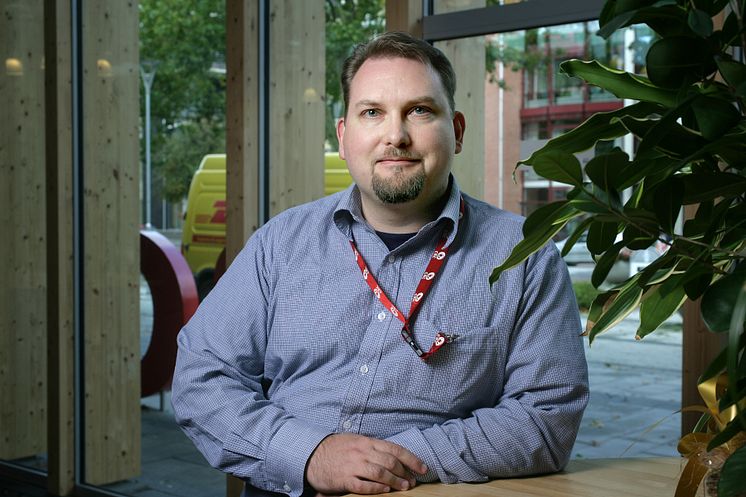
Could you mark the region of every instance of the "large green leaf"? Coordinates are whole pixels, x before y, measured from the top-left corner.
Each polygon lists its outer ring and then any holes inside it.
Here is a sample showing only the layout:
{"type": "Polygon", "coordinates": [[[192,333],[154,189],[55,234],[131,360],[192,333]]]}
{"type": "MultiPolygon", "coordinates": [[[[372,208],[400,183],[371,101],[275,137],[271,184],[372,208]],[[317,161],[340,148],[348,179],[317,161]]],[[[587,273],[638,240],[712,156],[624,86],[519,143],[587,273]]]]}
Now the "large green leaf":
{"type": "Polygon", "coordinates": [[[591,225],[588,231],[587,246],[592,255],[597,255],[603,253],[613,245],[617,234],[618,234],[618,223],[612,222],[606,222],[595,221],[591,225]]]}
{"type": "Polygon", "coordinates": [[[746,192],[746,178],[742,176],[730,173],[708,173],[702,172],[684,175],[681,175],[681,180],[684,184],[685,192],[683,203],[688,204],[694,204],[723,197],[727,197],[736,195],[740,195],[746,192]]]}
{"type": "Polygon", "coordinates": [[[589,161],[585,167],[585,172],[594,184],[606,191],[618,189],[625,174],[627,169],[630,165],[628,155],[620,149],[616,148],[612,151],[604,154],[598,155],[589,161]]]}
{"type": "Polygon", "coordinates": [[[524,238],[515,246],[506,260],[501,265],[494,269],[489,278],[490,285],[494,284],[499,278],[502,272],[516,266],[526,260],[532,254],[542,247],[555,235],[562,229],[568,220],[564,222],[547,226],[545,231],[541,232],[535,232],[529,237],[524,238]]]}
{"type": "Polygon", "coordinates": [[[676,170],[679,166],[679,161],[659,152],[651,153],[647,158],[636,157],[624,171],[619,174],[622,182],[619,186],[619,190],[623,190],[638,185],[638,188],[631,199],[638,198],[632,204],[637,203],[645,194],[648,188],[639,188],[639,184],[642,180],[656,172],[661,171],[676,170]]]}
{"type": "Polygon", "coordinates": [[[637,149],[636,159],[651,158],[655,155],[654,149],[670,134],[679,131],[675,128],[679,126],[676,121],[690,108],[692,102],[698,95],[695,93],[679,102],[677,106],[668,110],[659,120],[649,120],[655,124],[647,130],[637,149]]]}
{"type": "Polygon", "coordinates": [[[686,26],[686,16],[684,11],[676,6],[676,0],[665,0],[656,2],[648,2],[646,6],[638,6],[631,10],[605,9],[601,12],[607,16],[599,18],[601,29],[596,33],[604,38],[609,38],[617,29],[635,24],[646,23],[654,30],[660,34],[680,34],[686,26]]]}
{"type": "MultiPolygon", "coordinates": [[[[655,149],[660,151],[671,157],[681,159],[695,157],[702,152],[707,143],[701,136],[677,123],[672,123],[664,136],[659,139],[655,149]]],[[[620,119],[624,126],[632,133],[639,138],[643,138],[658,124],[658,120],[642,119],[627,116],[620,119]]]]}
{"type": "Polygon", "coordinates": [[[591,148],[600,140],[610,140],[626,135],[628,130],[616,119],[626,117],[643,118],[651,114],[662,112],[663,108],[655,104],[645,102],[641,102],[610,112],[596,113],[575,128],[557,137],[550,140],[539,150],[535,152],[528,158],[519,162],[529,165],[533,165],[537,157],[549,152],[558,150],[570,153],[582,152],[591,148]]]}
{"type": "Polygon", "coordinates": [[[622,207],[618,192],[614,191],[607,192],[590,183],[590,187],[580,188],[576,188],[569,192],[567,197],[572,207],[581,211],[594,214],[613,214],[621,209],[622,207]]]}
{"type": "Polygon", "coordinates": [[[689,11],[688,18],[688,24],[692,31],[703,38],[709,37],[713,32],[713,23],[711,17],[708,13],[698,9],[693,9],[689,11]]]}
{"type": "Polygon", "coordinates": [[[670,277],[663,283],[654,287],[651,291],[647,292],[640,306],[640,325],[636,334],[637,339],[643,338],[655,330],[683,304],[686,299],[686,295],[682,283],[683,274],[678,274],[670,277]]]}
{"type": "Polygon", "coordinates": [[[561,254],[564,257],[569,253],[572,248],[593,221],[593,218],[587,218],[578,225],[570,236],[566,240],[562,249],[561,254]]]}
{"type": "Polygon", "coordinates": [[[564,200],[543,205],[528,216],[523,225],[522,230],[524,237],[528,237],[536,233],[545,231],[546,227],[555,223],[565,221],[573,216],[574,209],[570,208],[568,201],[564,200]]]}
{"type": "Polygon", "coordinates": [[[697,9],[703,10],[706,14],[710,16],[714,16],[722,10],[728,5],[729,0],[694,0],[693,3],[697,9]]]}
{"type": "Polygon", "coordinates": [[[580,164],[577,158],[570,153],[557,150],[558,151],[548,151],[538,156],[534,161],[533,165],[535,172],[544,178],[563,183],[575,186],[582,186],[583,180],[582,172],[580,164]]]}
{"type": "Polygon", "coordinates": [[[701,96],[693,101],[692,108],[701,134],[708,140],[714,140],[720,137],[733,128],[740,120],[742,116],[733,103],[719,98],[703,96],[701,96]]]}
{"type": "Polygon", "coordinates": [[[740,290],[746,282],[746,266],[740,266],[735,272],[724,277],[713,283],[707,291],[703,295],[701,304],[703,320],[709,329],[714,332],[725,332],[730,329],[731,319],[740,290]]]}
{"type": "Polygon", "coordinates": [[[742,446],[727,458],[721,470],[718,486],[718,497],[737,497],[746,493],[746,464],[746,446],[742,446]]]}
{"type": "Polygon", "coordinates": [[[620,251],[624,244],[622,242],[618,242],[606,251],[601,257],[597,259],[596,264],[591,276],[591,282],[594,287],[599,288],[606,279],[611,269],[617,260],[620,251]]]}
{"type": "Polygon", "coordinates": [[[674,227],[682,207],[685,190],[683,183],[676,177],[671,177],[657,187],[654,191],[654,195],[652,201],[656,217],[663,231],[667,233],[673,233],[674,227]]]}
{"type": "Polygon", "coordinates": [[[677,89],[696,81],[700,81],[714,72],[716,66],[708,45],[698,38],[683,36],[673,36],[660,39],[653,44],[648,51],[646,59],[646,67],[648,75],[652,83],[663,88],[677,89]]]}
{"type": "Polygon", "coordinates": [[[595,323],[588,332],[590,344],[594,340],[597,335],[609,329],[621,321],[635,309],[640,302],[643,293],[643,289],[637,285],[638,276],[635,276],[624,285],[612,302],[595,323]]]}
{"type": "Polygon", "coordinates": [[[659,87],[653,84],[646,78],[607,67],[596,61],[584,61],[573,59],[561,63],[560,69],[571,77],[578,77],[593,85],[598,86],[612,93],[621,99],[630,99],[658,104],[669,108],[677,106],[677,92],[672,90],[659,87]]]}
{"type": "Polygon", "coordinates": [[[607,291],[597,295],[592,302],[587,317],[586,328],[583,334],[587,335],[591,329],[595,326],[595,324],[602,315],[607,305],[611,303],[618,293],[618,291],[607,291]]]}

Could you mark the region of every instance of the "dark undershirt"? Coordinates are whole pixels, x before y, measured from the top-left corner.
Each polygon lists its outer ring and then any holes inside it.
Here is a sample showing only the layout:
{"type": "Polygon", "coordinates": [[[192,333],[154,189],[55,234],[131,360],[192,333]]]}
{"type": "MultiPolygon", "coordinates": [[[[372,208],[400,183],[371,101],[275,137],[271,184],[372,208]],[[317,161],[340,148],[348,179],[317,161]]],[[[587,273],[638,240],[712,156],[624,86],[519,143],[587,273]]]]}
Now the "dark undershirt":
{"type": "Polygon", "coordinates": [[[385,244],[390,251],[398,247],[409,239],[413,237],[416,233],[406,233],[402,234],[398,233],[385,233],[376,231],[376,233],[385,244]]]}

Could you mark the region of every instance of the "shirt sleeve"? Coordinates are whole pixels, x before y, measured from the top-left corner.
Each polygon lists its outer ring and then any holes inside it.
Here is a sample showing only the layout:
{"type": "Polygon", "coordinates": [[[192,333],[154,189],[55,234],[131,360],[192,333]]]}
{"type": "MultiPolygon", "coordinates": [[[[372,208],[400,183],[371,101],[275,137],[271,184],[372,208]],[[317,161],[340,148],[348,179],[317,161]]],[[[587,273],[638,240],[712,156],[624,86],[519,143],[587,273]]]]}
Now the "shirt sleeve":
{"type": "Polygon", "coordinates": [[[485,481],[489,479],[560,471],[568,461],[588,398],[587,366],[584,353],[579,315],[568,272],[553,243],[549,244],[514,271],[524,270],[524,288],[518,316],[510,339],[502,394],[496,406],[477,409],[466,419],[451,419],[441,424],[423,429],[411,428],[386,439],[410,450],[428,465],[429,473],[419,478],[423,482],[440,480],[445,483],[485,481]]]}
{"type": "Polygon", "coordinates": [[[172,388],[172,402],[177,422],[211,465],[245,480],[255,487],[298,497],[303,491],[306,462],[320,441],[332,432],[294,417],[267,399],[264,390],[264,358],[267,341],[269,295],[271,291],[267,269],[270,265],[271,252],[263,249],[262,232],[258,232],[250,240],[178,336],[178,353],[172,388]]]}

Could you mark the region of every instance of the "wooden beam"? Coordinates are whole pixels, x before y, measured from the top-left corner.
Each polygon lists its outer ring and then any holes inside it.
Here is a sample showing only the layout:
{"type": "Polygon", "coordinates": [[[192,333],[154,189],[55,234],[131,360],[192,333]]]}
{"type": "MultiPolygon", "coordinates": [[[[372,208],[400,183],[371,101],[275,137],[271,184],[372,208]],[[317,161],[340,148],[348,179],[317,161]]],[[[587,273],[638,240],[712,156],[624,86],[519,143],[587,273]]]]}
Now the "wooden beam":
{"type": "Polygon", "coordinates": [[[83,367],[84,423],[84,483],[100,485],[139,476],[141,449],[139,286],[140,279],[139,240],[140,209],[139,190],[139,108],[138,3],[104,0],[98,2],[83,2],[81,11],[84,34],[82,59],[83,69],[83,185],[82,196],[84,219],[82,228],[84,267],[82,296],[85,307],[83,319],[84,363],[83,367]]]}
{"type": "Polygon", "coordinates": [[[408,33],[417,38],[422,38],[423,32],[422,33],[423,4],[422,0],[386,0],[385,5],[386,27],[387,31],[399,31],[408,33]]]}
{"type": "Polygon", "coordinates": [[[307,0],[301,3],[294,0],[277,0],[270,2],[269,23],[269,75],[270,79],[269,148],[270,174],[269,197],[269,213],[273,216],[291,207],[320,198],[324,195],[325,83],[325,16],[323,0],[307,0]]]}
{"type": "Polygon", "coordinates": [[[226,120],[226,141],[227,159],[226,168],[227,196],[226,261],[229,265],[251,235],[259,226],[259,115],[259,1],[227,0],[226,5],[226,66],[227,71],[226,120]]]}
{"type": "Polygon", "coordinates": [[[0,45],[4,54],[0,68],[0,97],[3,107],[0,127],[0,224],[3,228],[3,239],[0,245],[0,258],[3,262],[3,284],[0,291],[0,420],[0,459],[10,460],[39,455],[46,452],[47,402],[47,321],[46,303],[47,293],[46,240],[44,120],[44,46],[43,3],[39,0],[27,2],[4,2],[0,25],[0,45]]]}
{"type": "Polygon", "coordinates": [[[47,279],[48,401],[48,490],[51,495],[66,496],[72,492],[75,482],[74,426],[74,390],[73,267],[71,263],[73,259],[72,138],[71,37],[70,0],[44,0],[45,62],[46,153],[47,237],[47,279]]]}
{"type": "MultiPolygon", "coordinates": [[[[455,156],[452,170],[461,190],[479,199],[484,199],[485,167],[485,100],[486,64],[485,57],[475,57],[474,54],[484,54],[485,50],[484,36],[465,39],[460,39],[436,42],[435,46],[444,52],[451,62],[457,75],[456,108],[466,116],[466,127],[462,152],[455,156]]],[[[438,13],[442,13],[482,7],[485,5],[485,0],[439,0],[438,5],[438,13]]],[[[491,119],[495,115],[490,113],[491,119]]]]}

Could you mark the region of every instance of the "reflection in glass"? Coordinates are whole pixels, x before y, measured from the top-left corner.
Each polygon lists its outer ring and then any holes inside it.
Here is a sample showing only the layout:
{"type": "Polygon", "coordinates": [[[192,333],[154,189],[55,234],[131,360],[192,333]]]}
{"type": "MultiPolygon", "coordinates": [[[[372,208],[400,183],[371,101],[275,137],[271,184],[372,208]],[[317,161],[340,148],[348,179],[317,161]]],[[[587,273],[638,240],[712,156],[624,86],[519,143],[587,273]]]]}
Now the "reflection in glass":
{"type": "Polygon", "coordinates": [[[5,2],[0,20],[0,45],[3,49],[3,65],[0,71],[0,100],[3,104],[3,118],[0,123],[0,223],[4,230],[2,245],[3,280],[0,301],[0,460],[47,472],[47,318],[45,176],[45,125],[43,53],[43,1],[31,0],[26,2],[5,2]]]}

